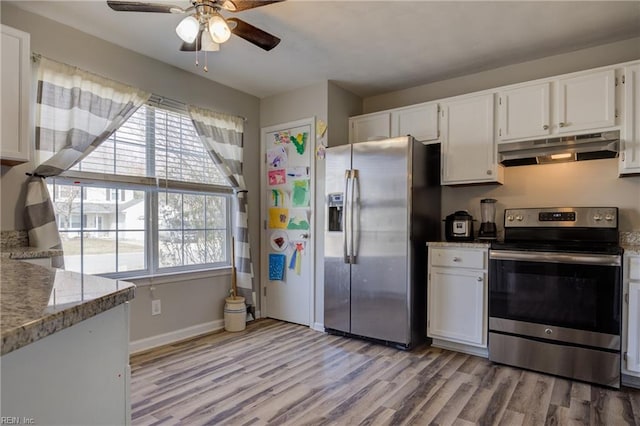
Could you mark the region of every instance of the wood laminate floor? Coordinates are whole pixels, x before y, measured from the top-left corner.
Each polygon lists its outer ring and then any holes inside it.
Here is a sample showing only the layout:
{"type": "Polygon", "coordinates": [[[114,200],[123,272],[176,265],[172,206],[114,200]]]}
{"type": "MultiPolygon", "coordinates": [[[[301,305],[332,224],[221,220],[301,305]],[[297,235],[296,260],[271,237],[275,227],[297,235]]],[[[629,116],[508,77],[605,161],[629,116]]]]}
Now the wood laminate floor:
{"type": "Polygon", "coordinates": [[[132,419],[134,425],[210,424],[217,425],[429,425],[455,425],[640,425],[640,391],[628,388],[618,391],[494,364],[482,358],[426,346],[407,352],[359,340],[327,335],[302,326],[271,320],[259,320],[250,324],[245,331],[237,333],[222,332],[163,347],[132,357],[132,419]]]}

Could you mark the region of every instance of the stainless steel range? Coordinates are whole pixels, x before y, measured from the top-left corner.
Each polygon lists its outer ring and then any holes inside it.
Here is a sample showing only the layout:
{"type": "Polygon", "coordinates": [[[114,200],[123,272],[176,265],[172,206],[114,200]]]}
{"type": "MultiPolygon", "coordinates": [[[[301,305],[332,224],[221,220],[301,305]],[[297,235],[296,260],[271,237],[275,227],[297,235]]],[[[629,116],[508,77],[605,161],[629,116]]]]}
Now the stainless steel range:
{"type": "Polygon", "coordinates": [[[619,246],[618,209],[611,207],[565,207],[561,208],[538,208],[506,209],[504,218],[505,234],[504,243],[493,243],[490,252],[489,291],[489,357],[492,361],[617,388],[620,386],[622,285],[621,258],[622,250],[619,246]]]}

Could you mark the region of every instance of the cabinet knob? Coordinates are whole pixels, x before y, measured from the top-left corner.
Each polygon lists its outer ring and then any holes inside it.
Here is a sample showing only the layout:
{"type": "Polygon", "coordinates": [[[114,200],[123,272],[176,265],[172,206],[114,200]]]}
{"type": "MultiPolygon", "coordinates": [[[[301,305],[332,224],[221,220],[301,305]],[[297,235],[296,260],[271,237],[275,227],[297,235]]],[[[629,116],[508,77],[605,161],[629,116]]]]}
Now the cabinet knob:
{"type": "Polygon", "coordinates": [[[462,259],[458,257],[454,257],[453,260],[455,262],[460,262],[461,260],[462,259]]]}
{"type": "Polygon", "coordinates": [[[492,175],[492,170],[487,170],[486,173],[488,175],[492,175]]]}
{"type": "Polygon", "coordinates": [[[549,125],[545,125],[547,124],[543,125],[543,130],[548,130],[549,129],[549,125]]]}
{"type": "Polygon", "coordinates": [[[544,332],[548,335],[552,334],[553,330],[552,332],[552,329],[548,328],[546,328],[544,332]]]}
{"type": "Polygon", "coordinates": [[[480,282],[484,281],[483,280],[483,277],[477,277],[477,281],[480,282]]]}
{"type": "Polygon", "coordinates": [[[562,122],[560,122],[559,125],[559,127],[564,127],[568,126],[568,123],[562,122]]]}

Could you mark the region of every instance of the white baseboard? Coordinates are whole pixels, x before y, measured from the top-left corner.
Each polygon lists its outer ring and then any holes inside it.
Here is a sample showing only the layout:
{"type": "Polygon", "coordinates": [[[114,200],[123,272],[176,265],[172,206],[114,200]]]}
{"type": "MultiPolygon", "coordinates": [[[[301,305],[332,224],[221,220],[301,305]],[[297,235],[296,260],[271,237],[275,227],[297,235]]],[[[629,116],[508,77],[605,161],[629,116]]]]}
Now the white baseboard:
{"type": "Polygon", "coordinates": [[[130,354],[133,354],[161,346],[173,343],[200,335],[224,329],[224,319],[222,319],[209,322],[154,336],[130,342],[129,347],[130,354]]]}
{"type": "Polygon", "coordinates": [[[437,339],[433,339],[432,346],[440,348],[469,354],[485,358],[488,358],[488,348],[475,347],[470,345],[468,345],[437,339]]]}
{"type": "Polygon", "coordinates": [[[324,324],[316,322],[315,324],[314,322],[310,328],[316,331],[323,332],[325,332],[324,324]]]}
{"type": "Polygon", "coordinates": [[[640,388],[640,377],[623,374],[622,373],[621,380],[621,384],[625,386],[637,388],[640,388]]]}

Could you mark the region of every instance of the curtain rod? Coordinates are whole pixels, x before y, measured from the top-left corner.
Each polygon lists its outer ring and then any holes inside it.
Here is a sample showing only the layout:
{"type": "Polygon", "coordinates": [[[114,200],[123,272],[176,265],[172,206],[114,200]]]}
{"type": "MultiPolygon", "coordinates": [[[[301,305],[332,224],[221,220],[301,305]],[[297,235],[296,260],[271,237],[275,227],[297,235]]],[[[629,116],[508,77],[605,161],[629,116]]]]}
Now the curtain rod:
{"type": "MultiPolygon", "coordinates": [[[[187,111],[189,105],[184,102],[162,96],[154,94],[153,93],[147,103],[154,104],[158,106],[162,105],[174,109],[187,111]]],[[[247,117],[235,115],[244,121],[248,121],[247,117]]]]}
{"type": "MultiPolygon", "coordinates": [[[[175,110],[181,110],[185,112],[188,110],[188,104],[184,102],[176,100],[152,93],[152,94],[147,103],[155,104],[158,106],[162,105],[175,110]]],[[[38,62],[43,56],[42,54],[35,52],[31,52],[31,59],[33,63],[38,62]]],[[[245,121],[249,121],[246,117],[238,115],[235,115],[245,121]]]]}

